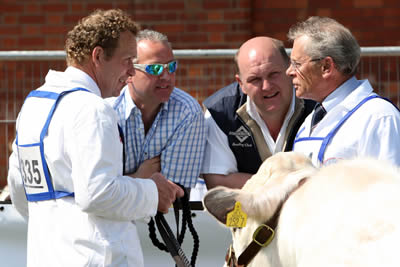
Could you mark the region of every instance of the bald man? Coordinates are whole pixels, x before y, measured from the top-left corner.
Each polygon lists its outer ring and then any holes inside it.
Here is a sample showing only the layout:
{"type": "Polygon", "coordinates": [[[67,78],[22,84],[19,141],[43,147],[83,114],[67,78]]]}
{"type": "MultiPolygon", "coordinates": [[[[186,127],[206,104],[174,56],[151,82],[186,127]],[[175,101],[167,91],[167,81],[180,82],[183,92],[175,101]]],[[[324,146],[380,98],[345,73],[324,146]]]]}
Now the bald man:
{"type": "Polygon", "coordinates": [[[289,58],[281,41],[267,37],[255,37],[245,42],[239,49],[235,57],[235,62],[237,67],[236,82],[229,85],[219,90],[204,101],[203,103],[206,108],[205,119],[208,128],[207,141],[202,169],[202,174],[208,189],[221,185],[233,188],[241,188],[250,177],[257,172],[258,168],[265,159],[278,152],[292,150],[293,141],[298,129],[306,117],[313,109],[315,102],[296,98],[291,79],[284,73],[289,65],[289,58]]]}

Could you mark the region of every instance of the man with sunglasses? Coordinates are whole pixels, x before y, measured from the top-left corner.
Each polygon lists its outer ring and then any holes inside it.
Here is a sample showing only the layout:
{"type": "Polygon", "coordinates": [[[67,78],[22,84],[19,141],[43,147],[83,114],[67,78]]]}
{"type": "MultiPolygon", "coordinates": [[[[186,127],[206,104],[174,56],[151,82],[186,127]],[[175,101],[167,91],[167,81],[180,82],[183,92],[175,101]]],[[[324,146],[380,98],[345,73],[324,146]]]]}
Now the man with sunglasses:
{"type": "Polygon", "coordinates": [[[310,17],[310,18],[291,27],[288,34],[289,39],[294,42],[291,54],[291,64],[287,70],[287,75],[291,76],[298,97],[318,101],[315,111],[304,121],[294,142],[294,151],[302,152],[312,158],[313,163],[317,166],[333,163],[340,159],[354,158],[360,156],[367,156],[389,161],[400,166],[400,113],[393,104],[374,93],[373,89],[368,80],[357,80],[355,76],[360,59],[361,52],[359,44],[348,29],[333,19],[324,17],[310,17]]]}
{"type": "Polygon", "coordinates": [[[236,82],[221,89],[207,99],[203,103],[207,110],[205,115],[208,128],[207,142],[202,170],[202,173],[208,188],[222,185],[233,188],[241,188],[246,181],[256,172],[264,160],[277,152],[291,150],[294,137],[304,119],[312,109],[315,103],[298,99],[294,96],[294,90],[290,79],[286,76],[285,71],[289,64],[289,58],[281,41],[267,37],[255,37],[245,42],[239,49],[235,57],[237,69],[236,82]]]}
{"type": "Polygon", "coordinates": [[[118,114],[120,124],[124,137],[125,154],[124,171],[138,177],[149,177],[155,172],[161,171],[168,179],[187,188],[194,187],[198,178],[202,161],[205,142],[205,130],[203,112],[198,102],[187,93],[175,87],[175,78],[178,62],[174,57],[170,43],[165,35],[152,30],[144,30],[139,32],[136,38],[137,42],[137,57],[133,65],[135,72],[128,80],[127,86],[124,87],[119,97],[111,100],[114,108],[118,114]]]}

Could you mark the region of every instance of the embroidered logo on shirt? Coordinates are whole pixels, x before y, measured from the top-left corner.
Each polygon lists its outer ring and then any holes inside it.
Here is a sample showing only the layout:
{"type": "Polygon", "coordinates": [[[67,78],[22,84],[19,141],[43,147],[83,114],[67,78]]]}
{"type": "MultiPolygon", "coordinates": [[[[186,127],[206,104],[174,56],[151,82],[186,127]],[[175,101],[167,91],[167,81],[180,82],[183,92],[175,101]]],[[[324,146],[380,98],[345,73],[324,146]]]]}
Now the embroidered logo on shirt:
{"type": "Polygon", "coordinates": [[[244,142],[249,136],[250,138],[250,134],[244,126],[240,126],[235,132],[230,131],[229,134],[234,136],[238,139],[240,143],[244,142]]]}

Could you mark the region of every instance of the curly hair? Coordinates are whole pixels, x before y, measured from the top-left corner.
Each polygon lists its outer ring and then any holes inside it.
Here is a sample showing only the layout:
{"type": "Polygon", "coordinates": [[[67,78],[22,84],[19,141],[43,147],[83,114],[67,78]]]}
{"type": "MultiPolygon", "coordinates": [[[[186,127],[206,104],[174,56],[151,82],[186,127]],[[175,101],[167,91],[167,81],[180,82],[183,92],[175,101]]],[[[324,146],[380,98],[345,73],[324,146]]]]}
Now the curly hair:
{"type": "Polygon", "coordinates": [[[65,49],[67,56],[67,65],[82,65],[92,52],[95,47],[99,46],[103,48],[107,59],[112,57],[116,48],[117,48],[119,38],[121,33],[126,31],[130,31],[136,36],[141,27],[130,18],[128,14],[119,9],[111,9],[109,10],[96,10],[88,16],[83,18],[79,22],[72,30],[68,32],[65,45],[65,49]]]}

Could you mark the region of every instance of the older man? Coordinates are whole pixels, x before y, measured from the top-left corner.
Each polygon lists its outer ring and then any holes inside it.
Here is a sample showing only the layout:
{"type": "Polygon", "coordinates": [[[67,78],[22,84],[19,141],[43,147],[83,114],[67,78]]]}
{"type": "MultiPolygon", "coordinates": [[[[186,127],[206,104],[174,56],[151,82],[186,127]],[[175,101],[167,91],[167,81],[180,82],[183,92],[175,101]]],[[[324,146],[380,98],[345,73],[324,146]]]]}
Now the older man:
{"type": "Polygon", "coordinates": [[[311,157],[315,165],[328,164],[344,158],[353,158],[359,156],[367,156],[389,161],[394,164],[400,165],[400,113],[393,104],[375,94],[368,80],[357,80],[355,76],[360,59],[360,48],[355,38],[348,29],[333,19],[324,17],[310,17],[310,18],[291,27],[288,36],[293,42],[293,49],[291,53],[291,64],[286,73],[292,77],[297,97],[318,101],[315,111],[304,122],[300,129],[294,145],[294,151],[302,152],[311,157]]]}
{"type": "Polygon", "coordinates": [[[256,172],[263,161],[276,152],[290,150],[295,135],[299,127],[314,105],[313,101],[305,101],[295,98],[294,91],[290,79],[286,76],[285,71],[289,64],[289,58],[281,41],[267,37],[255,37],[245,42],[240,48],[235,58],[238,72],[235,76],[237,82],[221,89],[207,99],[203,103],[207,109],[205,117],[208,128],[207,142],[202,170],[202,174],[209,189],[218,185],[236,188],[241,188],[246,181],[256,172]]]}

